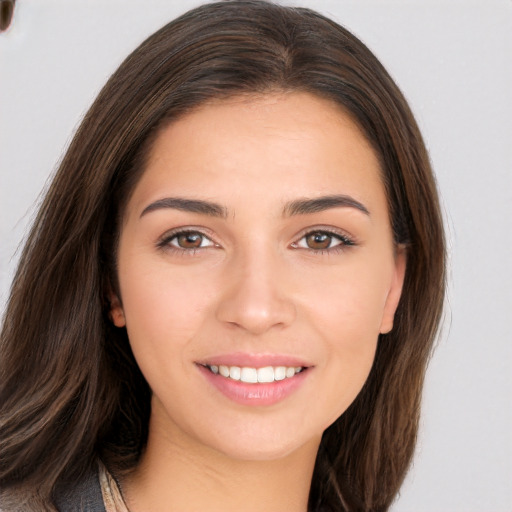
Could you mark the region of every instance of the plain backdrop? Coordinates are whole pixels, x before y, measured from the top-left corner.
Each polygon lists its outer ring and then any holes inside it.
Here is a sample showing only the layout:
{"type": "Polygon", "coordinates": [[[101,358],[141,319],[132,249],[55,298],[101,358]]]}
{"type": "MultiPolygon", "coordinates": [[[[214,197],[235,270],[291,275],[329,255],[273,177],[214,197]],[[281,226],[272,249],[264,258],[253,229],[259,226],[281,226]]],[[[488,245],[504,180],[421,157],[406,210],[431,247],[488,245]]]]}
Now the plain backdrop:
{"type": "MultiPolygon", "coordinates": [[[[508,0],[453,1],[381,0],[370,1],[302,0],[293,3],[312,7],[336,19],[360,37],[380,58],[409,99],[426,140],[442,195],[450,252],[449,289],[444,328],[428,371],[418,452],[393,512],[512,512],[512,2],[508,0]]],[[[17,0],[13,26],[0,36],[0,313],[4,307],[18,255],[17,249],[32,218],[42,191],[67,146],[76,127],[102,85],[126,55],[154,30],[200,2],[188,0],[17,0]]]]}

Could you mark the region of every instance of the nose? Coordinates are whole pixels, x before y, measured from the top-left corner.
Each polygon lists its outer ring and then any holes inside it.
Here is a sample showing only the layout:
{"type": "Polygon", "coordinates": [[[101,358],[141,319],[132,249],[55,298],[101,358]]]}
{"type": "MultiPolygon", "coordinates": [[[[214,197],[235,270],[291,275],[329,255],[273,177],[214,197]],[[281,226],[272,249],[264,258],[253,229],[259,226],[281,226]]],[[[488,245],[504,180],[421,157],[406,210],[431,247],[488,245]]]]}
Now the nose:
{"type": "Polygon", "coordinates": [[[254,254],[249,257],[241,257],[236,261],[232,261],[227,272],[229,276],[226,280],[228,284],[220,299],[217,310],[217,320],[239,328],[254,335],[261,335],[273,328],[285,327],[291,324],[296,316],[296,311],[285,276],[276,256],[259,254],[254,254]]]}

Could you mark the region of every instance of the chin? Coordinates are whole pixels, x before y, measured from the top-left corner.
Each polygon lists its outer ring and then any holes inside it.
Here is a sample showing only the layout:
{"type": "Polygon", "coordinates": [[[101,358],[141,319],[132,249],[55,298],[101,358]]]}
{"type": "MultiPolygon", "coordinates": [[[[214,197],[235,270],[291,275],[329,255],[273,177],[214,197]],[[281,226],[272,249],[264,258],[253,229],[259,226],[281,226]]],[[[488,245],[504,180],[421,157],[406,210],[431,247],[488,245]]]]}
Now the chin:
{"type": "Polygon", "coordinates": [[[272,461],[287,458],[304,451],[316,453],[324,430],[315,433],[307,432],[298,432],[296,428],[290,428],[289,424],[284,429],[275,429],[261,423],[252,423],[238,426],[236,431],[218,432],[217,436],[203,439],[203,444],[211,448],[229,459],[241,461],[272,461]]]}
{"type": "MultiPolygon", "coordinates": [[[[305,446],[312,442],[299,444],[270,442],[262,440],[253,440],[242,443],[228,446],[219,446],[218,451],[231,460],[236,460],[242,462],[266,462],[286,459],[305,449],[305,446]]],[[[321,437],[314,443],[315,451],[317,450],[321,437]]]]}

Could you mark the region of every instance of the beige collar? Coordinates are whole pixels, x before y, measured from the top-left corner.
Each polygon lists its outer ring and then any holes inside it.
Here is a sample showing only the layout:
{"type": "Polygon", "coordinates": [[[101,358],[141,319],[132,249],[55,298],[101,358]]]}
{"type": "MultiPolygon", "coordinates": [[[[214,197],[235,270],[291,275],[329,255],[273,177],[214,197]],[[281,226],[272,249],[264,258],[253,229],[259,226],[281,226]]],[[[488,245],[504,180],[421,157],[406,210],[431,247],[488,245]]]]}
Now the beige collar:
{"type": "Polygon", "coordinates": [[[105,508],[106,512],[129,512],[129,511],[124,501],[118,484],[102,463],[100,461],[99,466],[99,479],[105,508]]]}

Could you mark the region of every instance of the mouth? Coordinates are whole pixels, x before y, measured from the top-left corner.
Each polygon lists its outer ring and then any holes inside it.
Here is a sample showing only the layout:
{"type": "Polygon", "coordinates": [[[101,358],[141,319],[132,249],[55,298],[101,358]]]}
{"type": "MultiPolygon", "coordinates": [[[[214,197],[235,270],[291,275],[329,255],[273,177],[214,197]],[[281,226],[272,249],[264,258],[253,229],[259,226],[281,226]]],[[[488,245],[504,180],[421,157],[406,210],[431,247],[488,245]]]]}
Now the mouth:
{"type": "Polygon", "coordinates": [[[305,365],[304,362],[293,356],[268,355],[228,354],[230,355],[217,356],[209,360],[196,362],[197,367],[211,386],[232,401],[245,406],[268,406],[279,403],[297,391],[307,381],[313,367],[305,365]]]}
{"type": "Polygon", "coordinates": [[[213,375],[217,375],[235,381],[239,381],[247,384],[270,383],[282,381],[293,378],[296,375],[308,369],[302,366],[267,366],[258,368],[254,367],[246,367],[222,365],[202,364],[203,367],[210,371],[213,375]]]}

